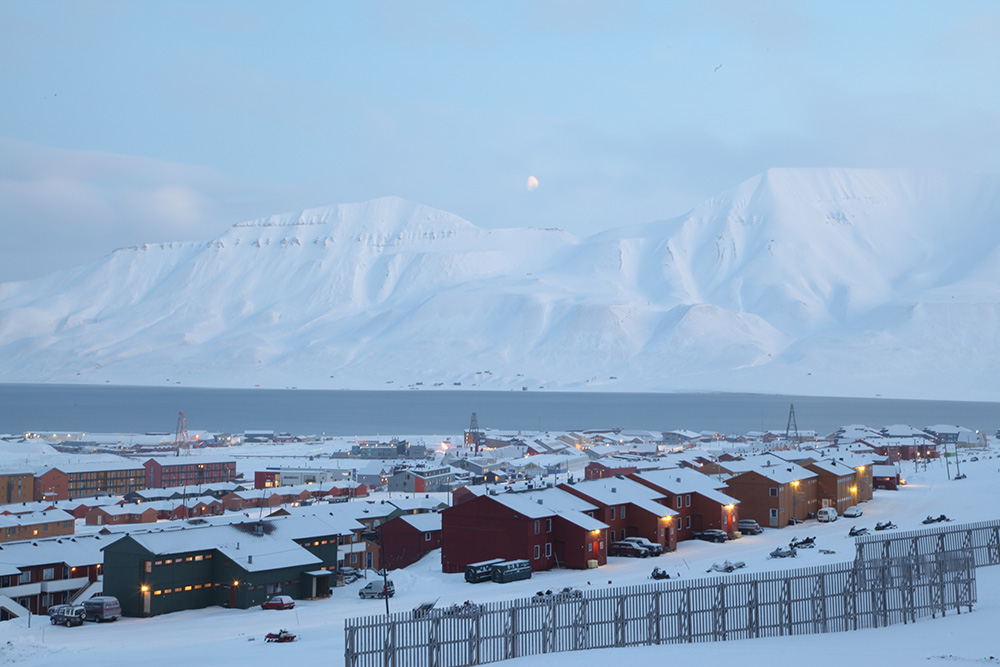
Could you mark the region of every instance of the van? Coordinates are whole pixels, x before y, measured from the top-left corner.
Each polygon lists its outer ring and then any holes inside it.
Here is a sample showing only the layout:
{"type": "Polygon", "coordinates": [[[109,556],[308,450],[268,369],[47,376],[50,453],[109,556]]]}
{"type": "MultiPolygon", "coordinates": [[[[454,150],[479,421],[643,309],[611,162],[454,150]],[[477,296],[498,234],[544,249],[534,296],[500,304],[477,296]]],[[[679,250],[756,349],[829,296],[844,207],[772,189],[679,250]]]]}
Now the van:
{"type": "Polygon", "coordinates": [[[826,507],[818,510],[817,515],[817,520],[820,522],[832,522],[837,520],[838,516],[836,509],[831,507],[826,507]]]}
{"type": "Polygon", "coordinates": [[[499,583],[506,583],[519,580],[530,579],[532,573],[529,561],[525,560],[515,560],[497,563],[491,566],[492,570],[492,581],[499,583]]]}
{"type": "Polygon", "coordinates": [[[492,566],[499,563],[506,562],[501,557],[467,565],[465,569],[465,580],[469,583],[478,583],[492,580],[492,566]]]}
{"type": "Polygon", "coordinates": [[[117,598],[112,596],[97,596],[84,601],[82,605],[86,613],[86,620],[100,622],[117,620],[121,614],[121,607],[117,598]]]}

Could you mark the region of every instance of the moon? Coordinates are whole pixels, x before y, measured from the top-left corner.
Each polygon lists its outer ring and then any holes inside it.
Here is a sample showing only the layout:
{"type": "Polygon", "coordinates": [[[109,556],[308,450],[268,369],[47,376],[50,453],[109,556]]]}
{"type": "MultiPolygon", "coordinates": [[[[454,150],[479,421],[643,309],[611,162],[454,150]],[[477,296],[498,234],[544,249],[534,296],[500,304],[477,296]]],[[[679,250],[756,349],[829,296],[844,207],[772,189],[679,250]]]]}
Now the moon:
{"type": "Polygon", "coordinates": [[[538,188],[539,182],[537,178],[533,176],[529,176],[527,180],[527,189],[529,192],[534,190],[538,188]]]}

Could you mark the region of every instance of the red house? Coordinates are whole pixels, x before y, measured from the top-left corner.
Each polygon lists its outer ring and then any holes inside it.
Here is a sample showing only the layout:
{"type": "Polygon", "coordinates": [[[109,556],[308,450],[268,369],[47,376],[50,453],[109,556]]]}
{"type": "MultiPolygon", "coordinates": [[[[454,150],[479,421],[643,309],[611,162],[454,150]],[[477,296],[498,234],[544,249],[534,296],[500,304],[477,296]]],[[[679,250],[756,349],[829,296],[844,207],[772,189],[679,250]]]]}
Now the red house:
{"type": "Polygon", "coordinates": [[[528,560],[533,570],[548,570],[558,565],[573,569],[585,569],[591,560],[600,565],[606,564],[608,525],[593,517],[598,508],[584,500],[558,489],[526,493],[502,492],[495,488],[466,487],[453,495],[454,505],[442,511],[442,568],[444,572],[462,572],[467,564],[495,558],[528,560]]]}
{"type": "Polygon", "coordinates": [[[585,479],[590,480],[608,478],[617,475],[628,475],[637,471],[636,466],[614,467],[605,464],[598,461],[595,461],[588,464],[585,468],[585,479]]]}
{"type": "Polygon", "coordinates": [[[694,533],[713,528],[734,532],[737,528],[739,516],[738,509],[740,501],[722,492],[718,488],[725,488],[725,484],[688,468],[648,471],[631,475],[631,479],[648,487],[663,496],[663,502],[677,513],[673,523],[677,540],[691,539],[694,533]]]}
{"type": "Polygon", "coordinates": [[[609,526],[607,533],[609,544],[630,537],[643,537],[662,546],[669,551],[676,549],[676,532],[673,528],[676,512],[666,504],[666,496],[645,485],[621,476],[604,479],[598,479],[570,484],[560,484],[558,488],[587,501],[597,507],[596,517],[609,526]]]}
{"type": "Polygon", "coordinates": [[[234,459],[215,459],[196,457],[167,457],[165,458],[151,458],[144,462],[146,488],[164,488],[176,486],[193,486],[233,481],[236,477],[236,464],[234,459]]]}
{"type": "Polygon", "coordinates": [[[419,513],[399,516],[383,524],[381,530],[384,543],[384,564],[391,570],[405,567],[416,562],[430,551],[441,548],[442,519],[440,513],[419,513]]]}

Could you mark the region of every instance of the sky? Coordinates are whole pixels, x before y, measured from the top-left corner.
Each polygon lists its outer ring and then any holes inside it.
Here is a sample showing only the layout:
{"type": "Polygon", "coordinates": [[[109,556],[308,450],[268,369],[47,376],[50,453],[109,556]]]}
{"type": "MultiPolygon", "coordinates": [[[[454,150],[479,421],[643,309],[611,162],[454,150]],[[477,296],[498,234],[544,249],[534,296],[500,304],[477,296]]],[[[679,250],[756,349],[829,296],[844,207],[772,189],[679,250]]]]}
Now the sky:
{"type": "Polygon", "coordinates": [[[771,167],[932,167],[1000,175],[1000,92],[995,71],[1000,58],[1000,6],[989,1],[677,1],[336,2],[0,0],[0,282],[29,279],[96,261],[118,247],[150,242],[212,239],[236,222],[278,213],[394,195],[452,212],[482,227],[558,227],[582,236],[616,227],[671,218],[771,167]]]}

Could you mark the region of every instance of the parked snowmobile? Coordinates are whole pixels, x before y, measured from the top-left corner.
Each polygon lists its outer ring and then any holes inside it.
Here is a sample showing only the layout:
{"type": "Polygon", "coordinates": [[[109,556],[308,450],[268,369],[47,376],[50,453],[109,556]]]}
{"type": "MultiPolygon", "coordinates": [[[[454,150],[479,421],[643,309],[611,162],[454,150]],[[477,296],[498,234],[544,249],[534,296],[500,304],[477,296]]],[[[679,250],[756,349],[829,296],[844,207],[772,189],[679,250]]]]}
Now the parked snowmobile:
{"type": "Polygon", "coordinates": [[[768,558],[772,559],[777,558],[781,558],[796,557],[797,555],[796,549],[792,547],[785,549],[778,547],[769,554],[768,558]]]}
{"type": "Polygon", "coordinates": [[[869,530],[867,527],[860,528],[852,527],[849,532],[849,537],[856,537],[868,534],[869,530]]]}
{"type": "Polygon", "coordinates": [[[666,580],[670,579],[670,575],[664,570],[662,570],[658,567],[654,567],[650,577],[655,580],[666,580]]]}
{"type": "Polygon", "coordinates": [[[896,529],[897,525],[890,521],[885,522],[880,522],[876,524],[875,529],[877,531],[896,529]]]}
{"type": "Polygon", "coordinates": [[[297,639],[297,635],[291,633],[284,629],[282,629],[276,632],[270,632],[265,635],[265,642],[283,643],[295,641],[297,639]]]}
{"type": "Polygon", "coordinates": [[[815,545],[815,537],[806,537],[808,538],[794,539],[789,543],[789,548],[793,549],[806,548],[813,548],[815,545]]]}

